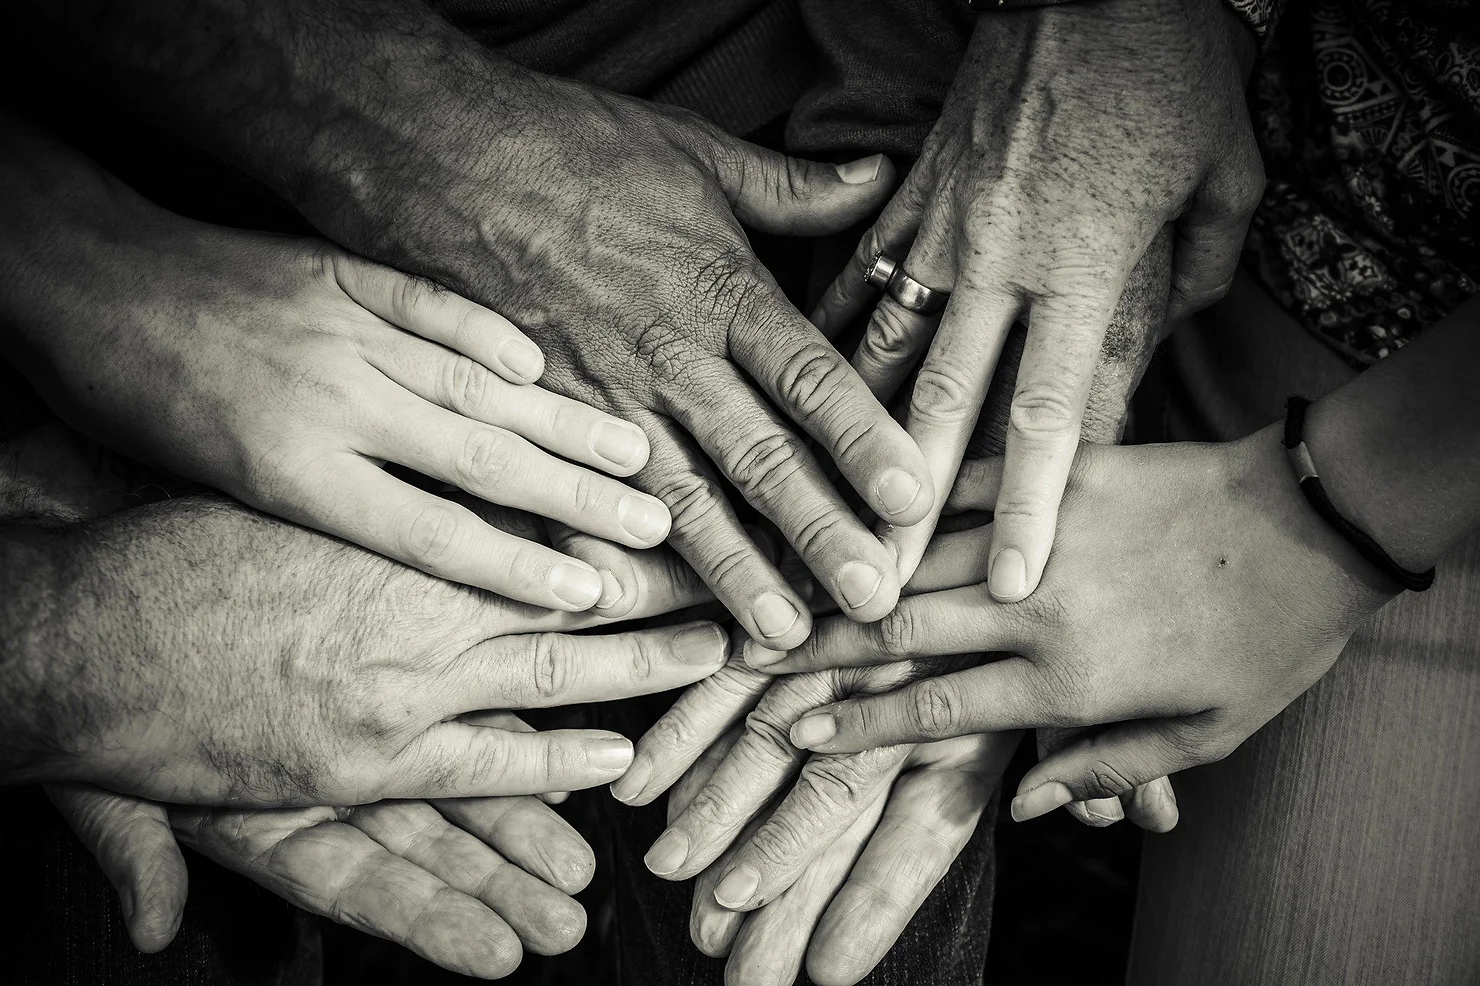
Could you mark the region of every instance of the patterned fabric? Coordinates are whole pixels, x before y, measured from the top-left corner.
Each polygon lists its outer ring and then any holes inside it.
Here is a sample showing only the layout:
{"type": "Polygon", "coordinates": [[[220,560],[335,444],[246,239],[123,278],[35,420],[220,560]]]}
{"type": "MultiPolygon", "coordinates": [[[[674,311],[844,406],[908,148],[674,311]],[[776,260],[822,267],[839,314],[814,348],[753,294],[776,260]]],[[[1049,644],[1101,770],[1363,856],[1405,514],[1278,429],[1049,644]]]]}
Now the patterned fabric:
{"type": "Polygon", "coordinates": [[[1480,4],[1466,0],[1315,0],[1286,7],[1253,83],[1252,108],[1268,174],[1267,192],[1252,225],[1245,258],[1281,305],[1356,366],[1370,365],[1409,342],[1424,326],[1442,318],[1480,288],[1480,4]]]}
{"type": "Polygon", "coordinates": [[[1227,5],[1247,22],[1262,42],[1270,37],[1277,22],[1282,0],[1226,0],[1227,5]]]}

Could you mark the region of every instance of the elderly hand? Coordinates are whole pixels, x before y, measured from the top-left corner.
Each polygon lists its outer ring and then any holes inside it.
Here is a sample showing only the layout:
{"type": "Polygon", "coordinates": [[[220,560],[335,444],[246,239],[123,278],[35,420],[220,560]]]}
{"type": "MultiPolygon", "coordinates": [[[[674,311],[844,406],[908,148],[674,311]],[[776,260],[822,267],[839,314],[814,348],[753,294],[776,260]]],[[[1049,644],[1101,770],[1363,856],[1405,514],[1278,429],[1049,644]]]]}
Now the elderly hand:
{"type": "MultiPolygon", "coordinates": [[[[865,376],[899,383],[928,345],[911,400],[908,428],[927,458],[936,489],[950,489],[1010,325],[1021,315],[1030,327],[1006,431],[1006,459],[991,550],[991,596],[1010,603],[1031,594],[1041,578],[1101,345],[1113,350],[1123,344],[1107,327],[1129,273],[1165,224],[1176,224],[1176,246],[1171,260],[1173,313],[1211,301],[1227,289],[1263,179],[1242,90],[1254,37],[1221,0],[1106,0],[981,16],[945,107],[916,165],[813,317],[821,326],[847,320],[868,302],[864,273],[879,251],[899,259],[910,276],[927,286],[954,292],[938,324],[886,298],[875,313],[857,362],[865,376]]],[[[906,580],[925,551],[934,524],[931,520],[891,534],[906,580]]]]}
{"type": "Polygon", "coordinates": [[[865,216],[886,194],[893,172],[878,156],[838,167],[783,157],[729,136],[692,114],[524,71],[478,51],[475,71],[452,59],[436,70],[452,74],[434,98],[367,144],[351,123],[334,139],[333,168],[303,168],[289,191],[319,229],[368,256],[432,278],[503,313],[543,348],[546,387],[631,420],[648,434],[652,454],[632,481],[667,504],[674,520],[670,540],[751,634],[784,647],[800,643],[811,625],[807,606],[741,527],[717,479],[722,476],[781,531],[847,614],[877,620],[893,606],[899,587],[894,561],[828,480],[801,431],[813,438],[872,509],[902,525],[923,519],[935,496],[919,450],[827,340],[794,309],[749,247],[741,222],[768,232],[807,235],[843,229],[865,216]]]}
{"type": "Polygon", "coordinates": [[[566,951],[579,941],[587,924],[583,908],[569,896],[588,884],[595,863],[591,850],[573,829],[549,808],[533,797],[474,798],[449,801],[391,801],[351,808],[215,809],[172,808],[78,784],[49,788],[48,793],[118,890],[132,939],[144,951],[156,951],[170,943],[183,915],[187,885],[186,865],[171,831],[195,851],[258,882],[298,907],[403,945],[448,970],[484,978],[504,977],[518,965],[524,948],[542,955],[566,951]]]}
{"type": "MultiPolygon", "coordinates": [[[[1031,818],[1075,799],[1119,797],[1155,777],[1221,758],[1317,680],[1335,659],[1362,619],[1389,599],[1392,590],[1306,502],[1292,476],[1276,425],[1239,442],[1081,449],[1069,483],[1051,566],[1038,593],[1020,605],[1000,605],[979,585],[911,596],[886,621],[866,627],[839,620],[825,621],[805,646],[766,668],[778,673],[986,650],[1020,655],[910,685],[886,695],[851,699],[820,708],[791,727],[791,739],[803,748],[831,753],[1001,729],[1109,725],[1069,743],[1030,770],[1012,807],[1015,818],[1031,818]]],[[[966,470],[953,498],[964,507],[990,506],[1000,481],[1002,460],[984,460],[966,470]]],[[[938,538],[920,571],[979,556],[991,533],[984,528],[938,538]]]]}
{"type": "MultiPolygon", "coordinates": [[[[390,798],[460,797],[564,791],[612,781],[628,767],[632,745],[620,735],[595,731],[519,732],[458,721],[465,713],[565,705],[665,690],[701,679],[723,665],[726,634],[711,622],[601,636],[560,633],[597,623],[594,618],[541,610],[437,579],[342,543],[219,501],[185,498],[65,528],[16,526],[2,546],[30,577],[1,617],[18,621],[6,630],[12,679],[5,774],[17,780],[80,781],[165,802],[238,805],[350,805],[390,798]]],[[[646,552],[632,563],[641,587],[634,615],[651,615],[689,605],[705,595],[697,579],[660,552],[646,552]]]]}

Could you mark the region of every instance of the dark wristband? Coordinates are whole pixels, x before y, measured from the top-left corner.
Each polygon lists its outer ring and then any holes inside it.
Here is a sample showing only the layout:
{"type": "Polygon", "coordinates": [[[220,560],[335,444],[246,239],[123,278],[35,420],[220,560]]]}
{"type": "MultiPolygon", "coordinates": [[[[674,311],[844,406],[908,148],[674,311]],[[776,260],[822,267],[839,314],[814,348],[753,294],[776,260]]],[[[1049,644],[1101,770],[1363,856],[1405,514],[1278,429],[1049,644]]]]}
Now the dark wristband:
{"type": "Polygon", "coordinates": [[[1374,539],[1339,513],[1331,502],[1322,484],[1302,435],[1305,415],[1310,402],[1303,397],[1292,395],[1287,400],[1283,443],[1298,479],[1300,488],[1315,510],[1365,558],[1395,582],[1412,591],[1424,591],[1432,586],[1436,574],[1433,568],[1423,572],[1415,572],[1399,566],[1374,539]]]}

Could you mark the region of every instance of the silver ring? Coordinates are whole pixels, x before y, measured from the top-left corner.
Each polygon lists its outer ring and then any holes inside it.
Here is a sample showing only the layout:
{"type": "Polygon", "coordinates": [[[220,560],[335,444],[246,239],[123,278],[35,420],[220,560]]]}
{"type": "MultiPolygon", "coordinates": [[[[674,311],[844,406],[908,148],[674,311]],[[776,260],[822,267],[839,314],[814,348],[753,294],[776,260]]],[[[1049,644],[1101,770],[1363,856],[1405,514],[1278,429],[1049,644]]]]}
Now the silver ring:
{"type": "Polygon", "coordinates": [[[899,262],[881,252],[876,255],[865,274],[865,283],[886,291],[902,307],[919,315],[932,315],[942,310],[949,300],[950,292],[931,288],[914,279],[905,272],[899,262]]]}

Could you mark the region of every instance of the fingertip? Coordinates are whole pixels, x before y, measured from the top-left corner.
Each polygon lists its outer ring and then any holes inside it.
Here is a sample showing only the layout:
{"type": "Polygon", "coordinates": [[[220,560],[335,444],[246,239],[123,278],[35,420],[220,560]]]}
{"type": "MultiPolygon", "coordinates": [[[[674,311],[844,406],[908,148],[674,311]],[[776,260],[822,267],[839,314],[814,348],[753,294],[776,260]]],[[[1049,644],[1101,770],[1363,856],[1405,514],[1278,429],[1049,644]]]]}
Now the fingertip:
{"type": "Polygon", "coordinates": [[[883,471],[875,485],[872,498],[874,508],[888,523],[903,527],[913,526],[929,516],[935,499],[932,479],[926,470],[907,470],[895,465],[883,471]]]}
{"type": "Polygon", "coordinates": [[[753,639],[763,641],[766,648],[789,650],[799,646],[811,632],[812,624],[810,612],[804,603],[793,600],[778,592],[768,591],[757,596],[749,609],[746,629],[753,639]]]}
{"type": "Polygon", "coordinates": [[[1011,817],[1018,822],[1028,821],[1046,814],[1073,801],[1074,797],[1071,791],[1063,783],[1051,781],[1039,785],[1019,794],[1012,800],[1010,808],[1011,817]]]}
{"type": "Polygon", "coordinates": [[[988,588],[991,595],[997,602],[1010,603],[1018,602],[1030,595],[1027,564],[1023,553],[1015,547],[1004,547],[993,553],[989,567],[988,588]]]}
{"type": "Polygon", "coordinates": [[[593,608],[602,597],[605,587],[600,575],[594,567],[585,562],[570,558],[565,558],[553,567],[548,578],[550,591],[561,605],[556,608],[579,612],[593,608]]]}
{"type": "Polygon", "coordinates": [[[538,346],[510,325],[511,332],[496,345],[494,351],[498,366],[490,367],[508,382],[523,385],[533,384],[542,377],[545,367],[543,354],[538,346]]]}

